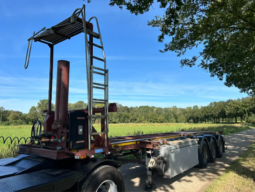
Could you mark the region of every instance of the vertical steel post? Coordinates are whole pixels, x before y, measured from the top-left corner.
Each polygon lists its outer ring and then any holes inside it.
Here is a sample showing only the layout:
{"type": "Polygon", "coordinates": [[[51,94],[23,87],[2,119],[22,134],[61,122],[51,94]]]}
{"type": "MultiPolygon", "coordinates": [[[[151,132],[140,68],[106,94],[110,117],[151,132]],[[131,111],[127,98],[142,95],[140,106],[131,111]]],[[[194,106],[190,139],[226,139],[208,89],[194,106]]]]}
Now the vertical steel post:
{"type": "Polygon", "coordinates": [[[92,116],[90,108],[91,108],[90,101],[90,94],[91,96],[90,90],[91,92],[90,86],[91,82],[90,81],[90,73],[91,75],[90,68],[90,50],[88,44],[87,34],[86,19],[85,10],[85,6],[84,4],[81,10],[82,19],[84,32],[85,40],[85,48],[86,64],[87,80],[87,84],[88,108],[88,147],[89,151],[91,148],[91,144],[92,120],[92,116]]]}
{"type": "Polygon", "coordinates": [[[51,111],[51,107],[52,95],[52,87],[53,71],[53,57],[54,49],[54,45],[49,45],[50,49],[50,62],[49,77],[49,84],[48,99],[48,115],[51,111]]]}
{"type": "MultiPolygon", "coordinates": [[[[92,117],[93,115],[93,57],[92,59],[93,53],[93,46],[91,43],[89,47],[88,47],[89,52],[88,57],[89,55],[89,61],[90,77],[90,82],[89,87],[90,91],[89,102],[89,106],[91,106],[87,109],[91,112],[89,112],[90,116],[90,120],[89,118],[90,123],[89,126],[90,124],[89,130],[90,128],[90,134],[92,133],[93,121],[92,117]]],[[[89,40],[92,44],[93,42],[93,36],[91,35],[89,35],[89,40]]],[[[93,30],[93,25],[89,25],[89,28],[92,32],[93,30]]],[[[90,136],[91,138],[91,135],[90,136]]]]}

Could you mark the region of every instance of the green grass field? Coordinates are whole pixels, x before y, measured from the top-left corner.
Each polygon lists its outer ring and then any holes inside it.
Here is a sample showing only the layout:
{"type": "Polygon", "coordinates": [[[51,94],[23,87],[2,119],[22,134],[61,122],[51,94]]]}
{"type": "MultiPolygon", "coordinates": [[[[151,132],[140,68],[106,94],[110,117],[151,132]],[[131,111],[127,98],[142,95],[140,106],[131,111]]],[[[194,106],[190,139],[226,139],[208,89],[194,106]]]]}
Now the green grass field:
{"type": "MultiPolygon", "coordinates": [[[[198,124],[176,123],[160,123],[156,124],[109,124],[109,136],[117,136],[132,135],[150,133],[158,133],[175,131],[179,131],[183,129],[188,130],[198,130],[196,131],[205,130],[217,131],[224,130],[224,135],[228,135],[233,133],[252,128],[253,127],[245,125],[237,124],[230,124],[232,125],[224,124],[198,124]]],[[[20,126],[0,126],[0,136],[3,136],[5,138],[9,136],[13,138],[14,137],[29,137],[31,133],[31,125],[22,125],[20,126]]],[[[15,148],[16,143],[11,145],[7,143],[3,145],[3,141],[4,140],[0,139],[0,158],[3,158],[15,155],[16,147],[15,148]]],[[[100,124],[94,124],[95,128],[99,131],[100,127],[100,124]]]]}

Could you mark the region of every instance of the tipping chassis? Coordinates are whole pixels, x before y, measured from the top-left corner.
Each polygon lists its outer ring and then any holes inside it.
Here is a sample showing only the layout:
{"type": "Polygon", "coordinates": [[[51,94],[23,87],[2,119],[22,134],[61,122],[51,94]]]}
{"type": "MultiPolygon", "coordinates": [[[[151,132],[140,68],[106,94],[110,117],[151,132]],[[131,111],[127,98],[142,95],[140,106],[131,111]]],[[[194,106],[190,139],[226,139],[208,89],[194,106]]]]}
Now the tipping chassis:
{"type": "MultiPolygon", "coordinates": [[[[57,160],[43,157],[43,155],[33,156],[28,153],[22,154],[15,158],[8,158],[0,160],[0,191],[8,192],[9,191],[125,191],[125,186],[123,178],[120,172],[120,166],[119,161],[135,162],[141,164],[145,164],[147,168],[147,178],[145,190],[151,190],[155,188],[152,178],[153,173],[162,175],[166,178],[171,178],[195,166],[202,168],[206,168],[208,162],[214,162],[217,157],[222,157],[226,145],[224,137],[221,133],[207,132],[183,132],[177,132],[120,137],[111,138],[107,154],[102,158],[95,158],[94,155],[84,158],[74,159],[78,157],[71,156],[68,158],[57,160]],[[130,160],[124,159],[121,157],[133,154],[136,160],[130,160]],[[145,156],[145,161],[141,156],[145,156]]],[[[103,149],[96,149],[95,152],[101,153],[103,149]]],[[[24,152],[22,144],[20,147],[20,153],[24,152]]]]}

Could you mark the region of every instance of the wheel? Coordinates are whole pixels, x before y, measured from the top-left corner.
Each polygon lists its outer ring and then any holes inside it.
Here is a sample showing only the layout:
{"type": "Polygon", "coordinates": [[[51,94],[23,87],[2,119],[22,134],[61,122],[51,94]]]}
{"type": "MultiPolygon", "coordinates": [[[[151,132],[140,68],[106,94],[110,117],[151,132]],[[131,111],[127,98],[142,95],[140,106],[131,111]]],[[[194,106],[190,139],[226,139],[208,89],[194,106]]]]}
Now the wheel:
{"type": "Polygon", "coordinates": [[[121,174],[117,169],[113,167],[108,165],[104,165],[99,167],[93,171],[83,184],[81,192],[124,192],[125,190],[125,186],[123,178],[121,174]]]}
{"type": "Polygon", "coordinates": [[[224,147],[222,139],[220,139],[219,146],[217,147],[216,154],[217,157],[220,158],[223,156],[223,147],[224,147]]]}
{"type": "Polygon", "coordinates": [[[201,146],[201,152],[199,152],[199,163],[197,167],[202,168],[206,168],[208,163],[208,152],[209,154],[208,146],[206,142],[206,141],[203,140],[201,146]]]}
{"type": "Polygon", "coordinates": [[[211,143],[210,149],[209,152],[209,162],[213,163],[214,161],[215,163],[216,157],[216,143],[214,139],[213,139],[211,143]]]}

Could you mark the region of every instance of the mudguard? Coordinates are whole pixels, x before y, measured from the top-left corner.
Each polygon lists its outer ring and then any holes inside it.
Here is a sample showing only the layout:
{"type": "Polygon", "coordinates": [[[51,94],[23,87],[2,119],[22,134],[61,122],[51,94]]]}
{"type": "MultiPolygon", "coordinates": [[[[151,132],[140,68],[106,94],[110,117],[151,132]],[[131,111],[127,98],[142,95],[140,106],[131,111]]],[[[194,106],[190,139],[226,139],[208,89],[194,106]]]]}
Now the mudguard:
{"type": "Polygon", "coordinates": [[[221,139],[222,139],[223,143],[223,152],[225,152],[225,148],[226,144],[225,137],[224,135],[220,135],[218,132],[215,136],[217,140],[216,142],[218,147],[221,139]]]}
{"type": "Polygon", "coordinates": [[[201,145],[204,140],[207,144],[209,148],[209,144],[210,144],[207,138],[208,137],[206,137],[202,135],[203,136],[197,136],[198,140],[199,138],[198,143],[198,147],[199,153],[203,152],[200,150],[202,150],[201,145]]]}
{"type": "Polygon", "coordinates": [[[115,167],[116,169],[120,169],[119,168],[121,165],[115,161],[106,159],[91,159],[87,164],[82,167],[84,175],[83,176],[78,182],[77,185],[77,190],[80,191],[84,182],[85,181],[88,176],[89,178],[90,173],[92,173],[95,169],[99,167],[99,166],[108,165],[115,167]]]}
{"type": "Polygon", "coordinates": [[[213,140],[214,140],[217,146],[218,146],[216,137],[211,134],[204,134],[203,136],[207,138],[209,146],[209,149],[211,149],[211,144],[213,140]]]}

